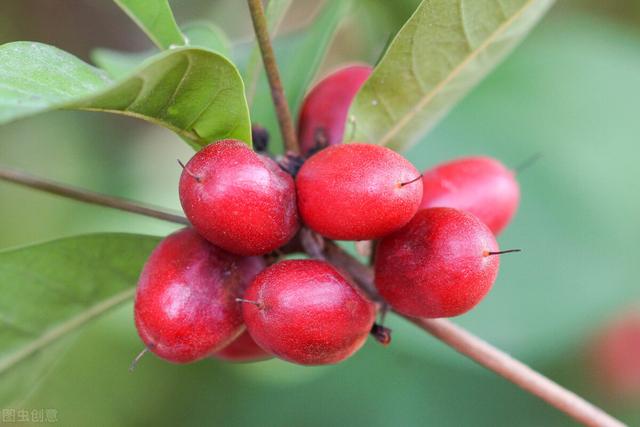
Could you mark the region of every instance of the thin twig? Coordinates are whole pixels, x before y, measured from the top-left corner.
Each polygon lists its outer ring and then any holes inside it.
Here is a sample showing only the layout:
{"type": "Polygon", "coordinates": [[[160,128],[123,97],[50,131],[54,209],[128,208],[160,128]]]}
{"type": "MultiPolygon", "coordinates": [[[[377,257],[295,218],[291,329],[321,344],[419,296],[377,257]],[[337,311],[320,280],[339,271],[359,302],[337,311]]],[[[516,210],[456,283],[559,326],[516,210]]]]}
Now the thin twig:
{"type": "Polygon", "coordinates": [[[348,272],[351,277],[371,300],[378,301],[382,301],[373,283],[374,276],[372,269],[361,263],[350,255],[334,242],[330,240],[325,240],[325,256],[328,261],[337,268],[348,272]]]}
{"type": "MultiPolygon", "coordinates": [[[[261,75],[262,67],[261,57],[259,48],[253,48],[251,52],[247,66],[246,79],[245,83],[246,87],[247,101],[250,107],[253,105],[254,98],[256,93],[259,77],[261,75]]],[[[292,0],[269,2],[265,14],[266,16],[268,28],[274,38],[292,2],[292,0]]]]}
{"type": "Polygon", "coordinates": [[[265,70],[269,83],[271,89],[271,93],[283,139],[286,150],[297,154],[300,153],[291,113],[287,101],[282,84],[268,30],[264,9],[261,0],[247,0],[249,7],[256,37],[262,57],[265,70]]]}
{"type": "MultiPolygon", "coordinates": [[[[619,427],[625,425],[574,393],[566,389],[467,331],[447,320],[441,319],[417,319],[400,315],[462,354],[557,408],[578,421],[588,426],[609,427],[619,427]]],[[[79,201],[132,212],[182,224],[188,223],[184,217],[149,206],[144,206],[132,201],[107,196],[70,187],[39,178],[17,171],[0,168],[0,179],[17,183],[29,187],[71,198],[79,201]]],[[[327,260],[340,269],[346,271],[366,294],[376,301],[381,300],[375,288],[373,270],[361,263],[332,241],[325,239],[324,254],[327,260]]],[[[293,242],[290,246],[296,250],[300,250],[300,245],[293,242]]]]}
{"type": "Polygon", "coordinates": [[[517,385],[526,391],[540,398],[586,426],[601,427],[624,427],[623,423],[574,393],[564,388],[526,365],[455,324],[445,319],[424,319],[406,318],[410,321],[462,354],[517,385]]]}
{"type": "Polygon", "coordinates": [[[542,152],[539,152],[534,154],[528,158],[518,165],[513,169],[516,175],[518,175],[541,159],[543,155],[542,152]]]}
{"type": "MultiPolygon", "coordinates": [[[[459,352],[532,394],[538,397],[580,422],[588,426],[609,427],[620,427],[624,424],[579,396],[556,383],[500,350],[462,328],[445,319],[417,319],[395,313],[405,318],[459,352]]],[[[333,242],[328,241],[324,244],[328,249],[326,257],[329,261],[348,271],[352,277],[365,292],[376,300],[380,300],[373,283],[374,273],[370,267],[365,266],[333,242]]]]}
{"type": "Polygon", "coordinates": [[[6,181],[58,195],[79,201],[91,204],[109,207],[154,218],[186,225],[190,224],[184,216],[177,213],[169,212],[161,208],[149,205],[144,205],[140,203],[122,198],[115,197],[93,192],[83,189],[75,188],[67,185],[31,175],[25,172],[0,166],[0,180],[6,181]]]}
{"type": "Polygon", "coordinates": [[[310,257],[315,259],[324,260],[325,258],[323,253],[324,249],[324,244],[325,240],[322,236],[317,233],[306,227],[303,227],[300,231],[298,236],[303,249],[310,257]]]}

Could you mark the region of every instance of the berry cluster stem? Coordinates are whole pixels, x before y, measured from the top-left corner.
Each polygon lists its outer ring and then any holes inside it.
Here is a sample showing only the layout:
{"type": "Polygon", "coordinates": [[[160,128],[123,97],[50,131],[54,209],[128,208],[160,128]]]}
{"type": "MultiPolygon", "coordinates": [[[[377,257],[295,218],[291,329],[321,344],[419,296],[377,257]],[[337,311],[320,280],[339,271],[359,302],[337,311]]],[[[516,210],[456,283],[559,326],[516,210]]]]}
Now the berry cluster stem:
{"type": "MultiPolygon", "coordinates": [[[[398,314],[460,353],[545,401],[584,425],[604,427],[622,427],[624,424],[576,394],[566,389],[519,361],[462,328],[445,319],[422,319],[412,318],[398,314]]],[[[87,203],[99,205],[144,215],[180,224],[189,224],[183,216],[128,200],[100,194],[54,182],[0,166],[0,179],[87,203]]],[[[340,269],[347,272],[363,291],[374,301],[381,301],[373,282],[374,274],[371,268],[361,263],[331,240],[324,240],[323,255],[331,263],[340,269]]],[[[290,246],[294,248],[302,248],[300,243],[292,242],[290,246]]]]}
{"type": "Polygon", "coordinates": [[[298,154],[300,152],[292,117],[284,91],[270,38],[264,9],[261,0],[247,0],[253,24],[254,30],[271,90],[272,97],[286,150],[298,154]]]}
{"type": "Polygon", "coordinates": [[[20,185],[82,202],[116,209],[180,224],[189,225],[188,220],[182,215],[178,213],[174,213],[158,207],[150,205],[146,205],[139,202],[117,197],[110,196],[74,187],[35,176],[20,170],[8,168],[0,165],[0,180],[11,182],[20,185]]]}

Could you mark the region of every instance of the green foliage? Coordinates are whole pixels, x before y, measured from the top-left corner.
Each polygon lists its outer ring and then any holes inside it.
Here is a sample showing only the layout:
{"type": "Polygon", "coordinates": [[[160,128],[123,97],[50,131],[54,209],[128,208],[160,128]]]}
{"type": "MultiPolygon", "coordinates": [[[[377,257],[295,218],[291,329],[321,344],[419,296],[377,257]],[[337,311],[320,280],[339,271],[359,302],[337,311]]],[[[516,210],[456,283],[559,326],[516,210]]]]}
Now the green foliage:
{"type": "Polygon", "coordinates": [[[92,320],[131,298],[141,269],[146,259],[159,240],[155,237],[120,234],[97,234],[63,239],[28,247],[0,252],[0,292],[3,296],[0,304],[0,407],[10,403],[29,389],[55,358],[55,352],[49,348],[92,320]]]}
{"type": "Polygon", "coordinates": [[[452,108],[456,102],[480,81],[528,32],[552,4],[552,0],[513,0],[496,2],[492,0],[465,1],[460,0],[423,0],[420,5],[392,42],[370,78],[357,95],[350,112],[356,123],[355,140],[385,145],[397,150],[402,150],[414,144],[452,108]]]}
{"type": "MultiPolygon", "coordinates": [[[[93,62],[101,68],[108,72],[111,77],[115,79],[123,78],[130,73],[145,60],[158,53],[159,49],[151,49],[141,52],[125,52],[101,48],[92,50],[91,57],[93,62]]],[[[188,42],[188,46],[193,47],[199,47],[211,50],[229,58],[231,53],[230,42],[224,32],[214,25],[208,22],[193,22],[182,27],[182,31],[188,42]]]]}
{"type": "MultiPolygon", "coordinates": [[[[297,117],[298,111],[304,95],[317,72],[317,70],[326,54],[332,39],[338,26],[348,13],[352,0],[329,0],[309,28],[299,35],[276,40],[275,51],[286,95],[293,115],[297,117]]],[[[279,130],[266,77],[263,73],[258,83],[251,111],[253,121],[260,124],[269,130],[276,150],[280,141],[279,130]]]]}
{"type": "MultiPolygon", "coordinates": [[[[173,366],[147,355],[132,376],[126,369],[139,347],[134,330],[116,340],[112,335],[114,327],[131,324],[131,309],[118,310],[119,317],[109,316],[109,323],[102,321],[85,334],[69,352],[57,371],[28,404],[36,406],[58,407],[65,425],[87,425],[99,414],[101,426],[134,426],[138,425],[181,426],[279,427],[286,426],[323,427],[329,425],[363,427],[413,426],[419,425],[492,427],[517,425],[526,427],[569,426],[562,414],[499,377],[490,375],[468,362],[471,371],[461,371],[417,357],[402,354],[374,343],[369,344],[353,358],[339,365],[326,367],[302,367],[275,360],[253,364],[232,364],[209,360],[186,366],[173,366]],[[100,359],[101,370],[91,366],[82,371],[76,367],[100,359]],[[113,350],[108,358],[102,357],[105,346],[113,350]]],[[[451,350],[450,357],[459,357],[451,350]]]]}
{"type": "Polygon", "coordinates": [[[196,21],[184,25],[181,30],[186,37],[188,46],[206,48],[222,55],[228,58],[231,56],[231,43],[226,34],[216,25],[210,22],[204,21],[196,21]]]}
{"type": "MultiPolygon", "coordinates": [[[[640,298],[636,279],[640,274],[636,246],[640,233],[635,221],[640,215],[640,197],[630,197],[629,183],[640,182],[640,170],[635,166],[640,152],[636,136],[640,131],[634,108],[640,96],[640,56],[634,54],[640,47],[640,39],[634,31],[622,31],[603,19],[579,19],[575,17],[549,21],[456,109],[429,137],[429,144],[418,144],[405,154],[421,169],[452,158],[478,154],[495,156],[513,168],[537,152],[543,156],[536,164],[518,175],[522,193],[521,205],[514,221],[498,239],[502,248],[523,248],[523,253],[502,257],[498,279],[488,297],[473,310],[455,321],[496,346],[537,367],[563,359],[573,350],[580,351],[591,335],[616,309],[640,298]]],[[[398,320],[395,330],[395,348],[411,354],[421,353],[449,363],[460,362],[441,346],[415,333],[413,327],[398,320]]]]}
{"type": "Polygon", "coordinates": [[[160,49],[167,49],[173,46],[180,46],[185,44],[185,40],[176,22],[171,9],[167,0],[114,0],[147,35],[160,49]]]}
{"type": "Polygon", "coordinates": [[[126,78],[112,82],[105,72],[89,65],[69,54],[56,48],[38,43],[16,42],[0,46],[0,118],[0,124],[23,117],[54,109],[78,109],[116,113],[139,118],[167,127],[181,136],[196,149],[214,140],[233,137],[251,144],[251,131],[243,84],[237,69],[228,59],[214,52],[198,48],[176,48],[161,53],[147,60],[126,78]]]}
{"type": "MultiPolygon", "coordinates": [[[[523,190],[522,207],[513,225],[501,236],[501,247],[523,247],[524,253],[503,258],[500,277],[489,297],[470,314],[454,320],[537,368],[568,357],[608,313],[637,295],[638,264],[634,258],[640,202],[629,195],[629,183],[639,180],[636,164],[638,123],[634,116],[638,84],[637,35],[612,31],[605,21],[581,21],[568,26],[566,17],[555,26],[547,26],[471,96],[430,136],[430,146],[418,145],[406,154],[420,169],[459,155],[490,154],[513,165],[541,150],[544,159],[519,177],[523,190]]],[[[386,350],[372,343],[344,365],[321,368],[301,368],[278,361],[236,366],[209,361],[177,368],[148,356],[133,377],[125,371],[140,345],[133,328],[130,308],[124,306],[115,324],[113,316],[81,339],[30,402],[28,407],[57,407],[65,424],[88,424],[99,417],[103,425],[200,425],[211,422],[227,425],[281,425],[294,421],[309,426],[341,423],[347,418],[351,425],[412,425],[429,422],[441,425],[511,425],[516,418],[523,425],[567,425],[565,418],[504,381],[491,376],[404,321],[391,317],[395,342],[386,350]]],[[[54,321],[48,316],[65,310],[83,312],[92,306],[86,286],[106,301],[116,295],[128,296],[143,261],[156,240],[118,245],[88,244],[88,236],[74,239],[78,247],[61,255],[50,243],[33,258],[28,249],[0,253],[0,289],[4,291],[0,316],[0,365],[29,344],[29,337],[22,331],[32,324],[10,316],[33,316],[45,324],[39,336],[77,316],[54,321]],[[35,294],[50,290],[41,284],[60,284],[69,301],[35,294]],[[109,280],[96,270],[97,259],[115,275],[109,280]],[[5,347],[5,340],[14,340],[15,347],[5,347]]],[[[376,73],[384,78],[386,67],[402,76],[389,82],[389,102],[400,111],[414,111],[423,93],[408,94],[411,105],[396,105],[395,91],[417,84],[404,59],[416,59],[417,76],[435,76],[425,106],[388,140],[392,148],[405,148],[422,136],[526,32],[546,2],[501,1],[514,24],[469,60],[461,49],[460,13],[452,7],[437,23],[422,17],[421,26],[431,25],[428,38],[414,27],[419,55],[402,56],[400,51],[416,14],[394,41],[376,73]],[[468,65],[451,78],[452,67],[442,60],[444,45],[432,28],[453,46],[454,63],[468,65]],[[526,3],[530,8],[514,20],[513,8],[526,3]],[[428,54],[441,61],[431,65],[422,55],[428,54]]],[[[8,55],[0,47],[0,122],[65,105],[61,103],[121,88],[106,98],[114,102],[133,96],[131,89],[63,52],[38,61],[38,55],[8,55]],[[17,64],[10,73],[5,63],[34,62],[23,69],[17,64]],[[31,80],[12,86],[23,75],[31,80]],[[49,75],[51,66],[61,72],[49,75]]],[[[276,51],[286,87],[299,88],[298,103],[324,54],[312,50],[334,31],[323,31],[319,16],[306,43],[307,33],[279,39],[276,51]]],[[[0,372],[0,406],[27,393],[50,372],[66,343],[61,339],[0,372]]],[[[363,108],[378,92],[388,94],[375,75],[354,106],[360,139],[377,142],[396,126],[383,114],[363,108]]],[[[277,129],[266,82],[262,80],[256,97],[255,116],[265,119],[274,138],[277,129]]],[[[495,26],[466,21],[467,35],[475,37],[504,26],[501,16],[488,14],[495,26]]],[[[174,82],[172,51],[163,53],[157,72],[174,82]]],[[[474,9],[498,2],[445,2],[474,9]]],[[[131,186],[142,198],[154,183],[143,182],[131,186]]],[[[150,151],[130,160],[139,169],[148,159],[150,151]]],[[[127,56],[119,66],[131,71],[127,56]]],[[[109,71],[125,77],[112,63],[109,71]]],[[[570,377],[561,383],[574,386],[570,377]]],[[[221,105],[215,115],[227,112],[221,105]]],[[[202,75],[210,79],[213,68],[202,75]]]]}

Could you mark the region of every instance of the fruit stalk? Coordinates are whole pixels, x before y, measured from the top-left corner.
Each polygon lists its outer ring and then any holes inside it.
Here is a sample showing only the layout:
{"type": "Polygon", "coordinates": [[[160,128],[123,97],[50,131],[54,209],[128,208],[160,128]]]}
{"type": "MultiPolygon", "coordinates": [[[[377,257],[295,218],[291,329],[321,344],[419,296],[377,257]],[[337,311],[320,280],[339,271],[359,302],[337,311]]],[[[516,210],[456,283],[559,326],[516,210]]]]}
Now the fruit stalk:
{"type": "MultiPolygon", "coordinates": [[[[418,319],[400,315],[460,353],[545,401],[584,425],[591,426],[618,427],[625,425],[621,422],[577,395],[554,382],[464,329],[445,319],[418,319]]],[[[187,220],[182,216],[127,200],[103,195],[53,182],[0,166],[0,180],[8,181],[83,202],[132,212],[181,224],[188,224],[187,220]]],[[[324,248],[324,255],[331,264],[347,272],[363,291],[374,301],[380,301],[373,282],[373,272],[371,268],[364,265],[333,242],[325,239],[324,248]]],[[[292,242],[286,246],[301,249],[300,242],[292,242]]]]}
{"type": "Polygon", "coordinates": [[[20,170],[7,168],[0,165],[0,180],[5,181],[57,195],[85,203],[108,207],[128,212],[186,225],[189,225],[188,220],[181,214],[168,211],[162,208],[150,205],[146,205],[139,202],[117,197],[110,196],[74,187],[61,183],[35,176],[20,170]]]}
{"type": "Polygon", "coordinates": [[[270,87],[273,101],[286,150],[298,154],[300,151],[291,114],[284,91],[268,31],[267,23],[263,6],[261,0],[247,0],[257,40],[270,87]]]}

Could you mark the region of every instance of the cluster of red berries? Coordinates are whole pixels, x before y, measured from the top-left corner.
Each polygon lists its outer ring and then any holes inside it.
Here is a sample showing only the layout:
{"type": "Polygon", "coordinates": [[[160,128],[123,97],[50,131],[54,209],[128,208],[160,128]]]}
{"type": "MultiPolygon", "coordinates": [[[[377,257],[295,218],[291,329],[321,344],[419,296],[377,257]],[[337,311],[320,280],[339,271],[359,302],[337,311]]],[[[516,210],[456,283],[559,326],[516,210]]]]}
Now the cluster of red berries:
{"type": "Polygon", "coordinates": [[[179,186],[180,202],[192,226],[166,237],[154,251],[141,273],[135,303],[135,321],[139,334],[149,350],[169,361],[184,363],[210,356],[235,361],[259,360],[273,355],[298,364],[312,365],[338,363],[360,349],[374,325],[377,306],[349,281],[348,274],[321,260],[284,260],[267,265],[264,255],[273,253],[293,239],[303,226],[324,237],[339,240],[375,240],[375,284],[382,298],[395,310],[410,317],[452,317],[470,310],[486,295],[497,276],[500,252],[494,237],[508,222],[518,206],[519,190],[512,172],[491,158],[467,158],[444,164],[422,174],[402,156],[384,147],[362,143],[342,144],[347,112],[352,98],[371,72],[370,67],[356,66],[337,71],[318,84],[306,97],[299,120],[299,139],[305,159],[294,177],[268,156],[256,153],[241,141],[221,140],[202,149],[184,167],[179,186]]]}

